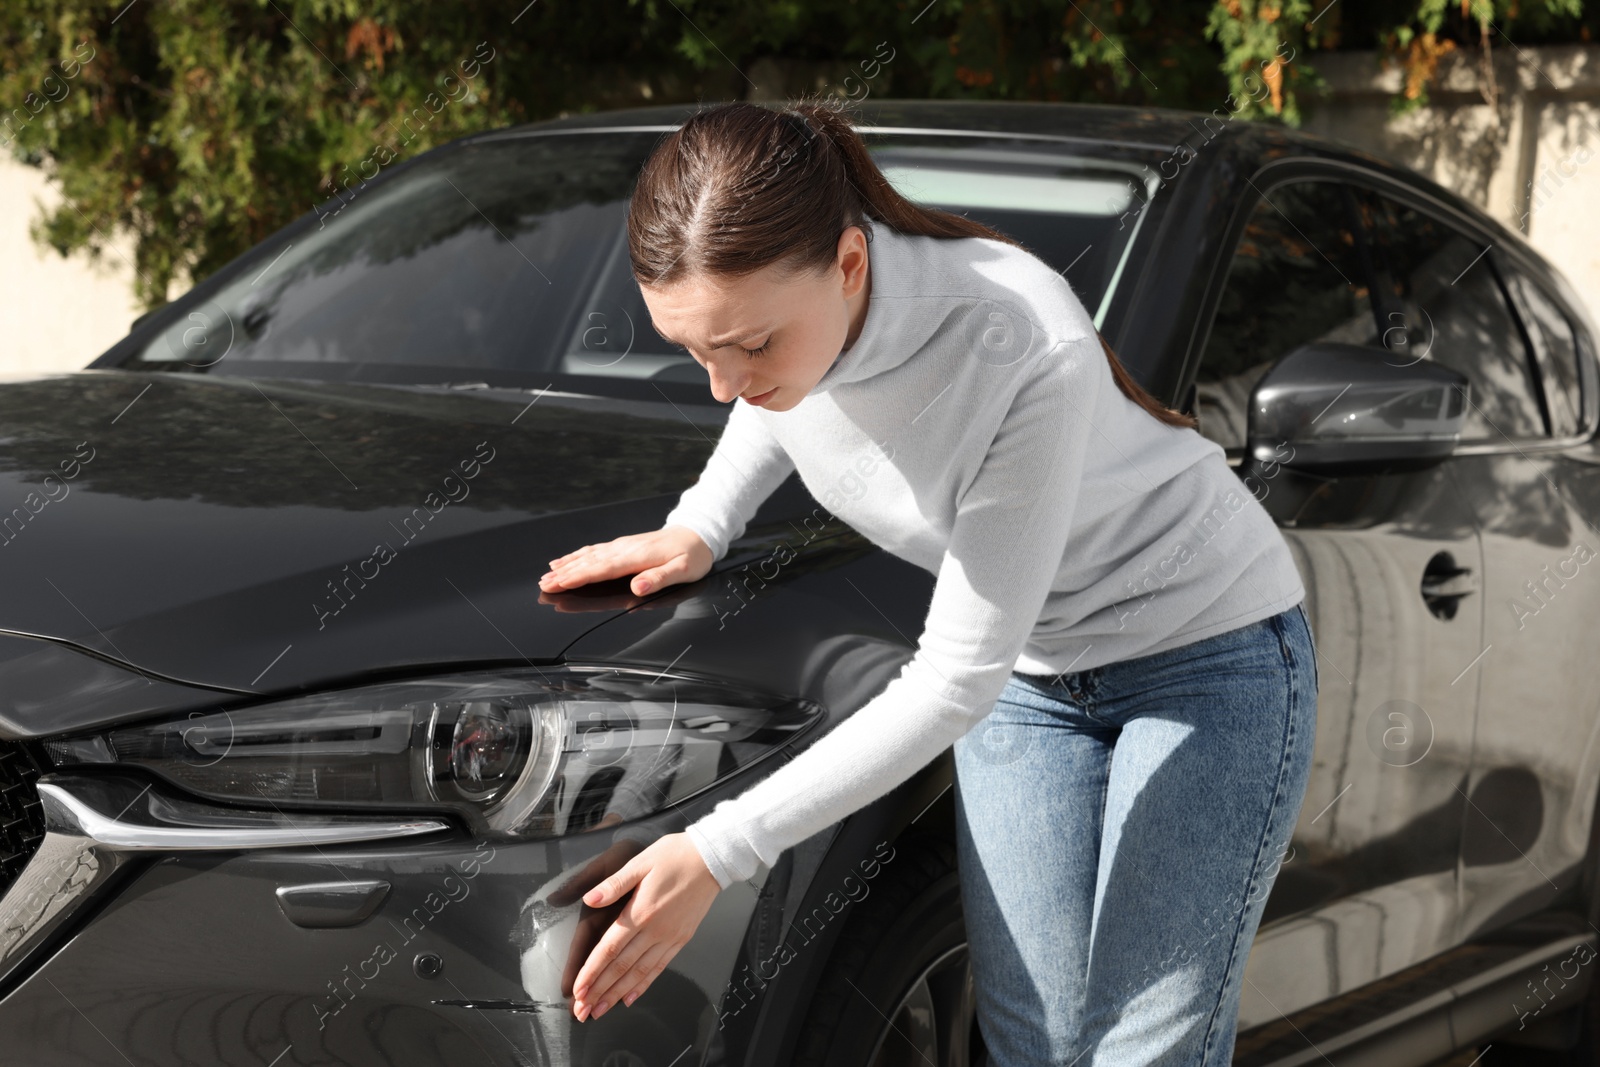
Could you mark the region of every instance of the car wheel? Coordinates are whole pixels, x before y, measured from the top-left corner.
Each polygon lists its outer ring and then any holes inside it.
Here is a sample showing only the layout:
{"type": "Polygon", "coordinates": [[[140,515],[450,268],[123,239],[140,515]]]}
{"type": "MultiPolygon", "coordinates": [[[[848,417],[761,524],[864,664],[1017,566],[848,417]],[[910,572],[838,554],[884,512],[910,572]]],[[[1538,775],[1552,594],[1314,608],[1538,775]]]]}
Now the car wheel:
{"type": "Polygon", "coordinates": [[[897,852],[849,920],[818,984],[792,1067],[982,1067],[988,1062],[977,1026],[974,988],[968,958],[954,848],[950,843],[929,838],[896,842],[897,852]]]}

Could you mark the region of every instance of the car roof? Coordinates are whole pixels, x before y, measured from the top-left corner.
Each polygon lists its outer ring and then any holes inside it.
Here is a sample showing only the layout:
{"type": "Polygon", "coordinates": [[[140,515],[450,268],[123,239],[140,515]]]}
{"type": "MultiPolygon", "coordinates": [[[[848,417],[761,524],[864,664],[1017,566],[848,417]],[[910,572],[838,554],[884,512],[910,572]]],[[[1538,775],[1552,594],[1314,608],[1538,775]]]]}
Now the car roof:
{"type": "MultiPolygon", "coordinates": [[[[1290,156],[1342,160],[1382,174],[1411,187],[1469,217],[1501,237],[1522,245],[1526,240],[1474,204],[1419,173],[1351,143],[1275,123],[1237,119],[1221,106],[1211,112],[1170,108],[1039,101],[947,100],[871,97],[846,109],[855,126],[988,132],[1090,142],[1169,153],[1187,144],[1206,167],[1224,157],[1234,162],[1259,161],[1290,156]]],[[[527,132],[679,125],[693,113],[720,101],[703,101],[588,112],[493,131],[494,136],[527,132]]],[[[1256,168],[1245,166],[1245,176],[1256,168]]]]}
{"type": "MultiPolygon", "coordinates": [[[[1183,142],[1210,141],[1209,131],[1216,130],[1234,141],[1264,138],[1282,144],[1373,158],[1356,146],[1272,123],[1233,119],[1222,107],[1213,112],[1156,107],[1038,101],[907,99],[873,97],[845,109],[856,126],[943,129],[1067,138],[1167,151],[1183,142]]],[[[498,132],[591,129],[633,126],[676,126],[697,111],[718,102],[706,101],[588,112],[507,128],[498,132]]]]}
{"type": "MultiPolygon", "coordinates": [[[[1188,121],[1203,118],[1203,113],[1170,109],[1033,101],[948,100],[871,98],[844,108],[855,124],[864,126],[905,127],[1059,136],[1162,149],[1168,149],[1195,130],[1188,121]]],[[[571,115],[519,128],[569,129],[643,125],[676,125],[716,101],[620,109],[571,115]]],[[[774,102],[762,106],[782,106],[774,102]]]]}
{"type": "MultiPolygon", "coordinates": [[[[1264,163],[1296,158],[1329,161],[1355,166],[1412,190],[1474,225],[1495,243],[1515,251],[1525,266],[1572,298],[1574,289],[1526,238],[1477,205],[1417,171],[1345,141],[1272,122],[1238,119],[1223,105],[1210,112],[1173,108],[1047,101],[916,99],[871,96],[844,106],[854,126],[886,130],[950,130],[1041,138],[1041,148],[1050,141],[1100,144],[1173,156],[1185,145],[1184,171],[1210,171],[1235,196],[1243,196],[1252,176],[1264,163]]],[[[456,144],[535,133],[629,128],[674,128],[697,111],[724,101],[709,100],[585,112],[481,132],[460,139],[456,144]]],[[[1580,303],[1575,305],[1581,318],[1589,313],[1580,303]]],[[[782,107],[782,102],[762,101],[762,106],[782,107]]]]}

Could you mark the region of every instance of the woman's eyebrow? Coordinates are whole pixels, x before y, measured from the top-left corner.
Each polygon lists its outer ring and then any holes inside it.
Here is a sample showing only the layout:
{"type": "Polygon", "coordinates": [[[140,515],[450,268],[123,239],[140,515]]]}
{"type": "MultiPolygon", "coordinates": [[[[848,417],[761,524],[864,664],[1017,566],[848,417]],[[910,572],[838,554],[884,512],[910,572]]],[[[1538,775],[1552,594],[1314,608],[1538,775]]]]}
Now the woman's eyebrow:
{"type": "MultiPolygon", "coordinates": [[[[713,349],[727,346],[741,340],[748,339],[773,329],[773,325],[746,330],[733,331],[717,338],[712,338],[708,346],[713,349]]],[[[651,324],[659,336],[670,342],[677,343],[674,338],[667,335],[657,327],[652,316],[651,324]]]]}

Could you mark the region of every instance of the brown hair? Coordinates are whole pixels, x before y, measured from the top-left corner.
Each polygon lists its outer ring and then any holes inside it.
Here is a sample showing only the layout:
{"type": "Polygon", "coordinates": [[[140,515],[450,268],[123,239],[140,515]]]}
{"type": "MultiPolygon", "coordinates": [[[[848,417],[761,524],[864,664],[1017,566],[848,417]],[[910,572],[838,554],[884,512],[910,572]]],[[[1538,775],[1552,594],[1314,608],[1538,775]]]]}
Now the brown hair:
{"type": "MultiPolygon", "coordinates": [[[[782,111],[747,102],[720,103],[698,110],[662,140],[645,163],[631,198],[627,222],[629,250],[634,276],[643,285],[669,285],[684,277],[705,274],[739,277],[777,262],[780,271],[799,272],[824,270],[835,261],[840,232],[870,217],[904,234],[950,238],[983,236],[1025,249],[1021,241],[963,215],[918,205],[900,194],[878,168],[862,138],[842,114],[841,106],[819,98],[798,100],[782,111]]],[[[1195,418],[1164,406],[1131,377],[1098,330],[1116,385],[1128,397],[1165,424],[1194,428],[1195,418]]]]}

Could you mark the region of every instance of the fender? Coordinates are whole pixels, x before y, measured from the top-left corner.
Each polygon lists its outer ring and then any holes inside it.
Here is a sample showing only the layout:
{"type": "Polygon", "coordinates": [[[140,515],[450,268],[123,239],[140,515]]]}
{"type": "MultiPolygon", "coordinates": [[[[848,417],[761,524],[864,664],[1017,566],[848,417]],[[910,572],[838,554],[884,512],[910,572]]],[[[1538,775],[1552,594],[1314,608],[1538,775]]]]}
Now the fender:
{"type": "MultiPolygon", "coordinates": [[[[954,764],[948,749],[906,782],[844,820],[811,873],[796,869],[796,849],[786,851],[778,866],[790,868],[785,879],[776,867],[768,881],[777,890],[759,904],[731,974],[753,973],[782,936],[783,902],[791,878],[805,878],[807,887],[794,914],[809,915],[815,907],[827,909],[824,899],[836,894],[846,877],[859,874],[863,862],[886,858],[877,851],[885,840],[894,848],[909,831],[954,838],[954,764]],[[777,933],[760,936],[764,909],[770,909],[765,926],[777,933]]],[[[730,1018],[725,1031],[729,1063],[742,1063],[751,1067],[788,1067],[820,977],[838,946],[839,937],[849,918],[848,912],[827,925],[768,980],[758,1003],[730,1018]]]]}

